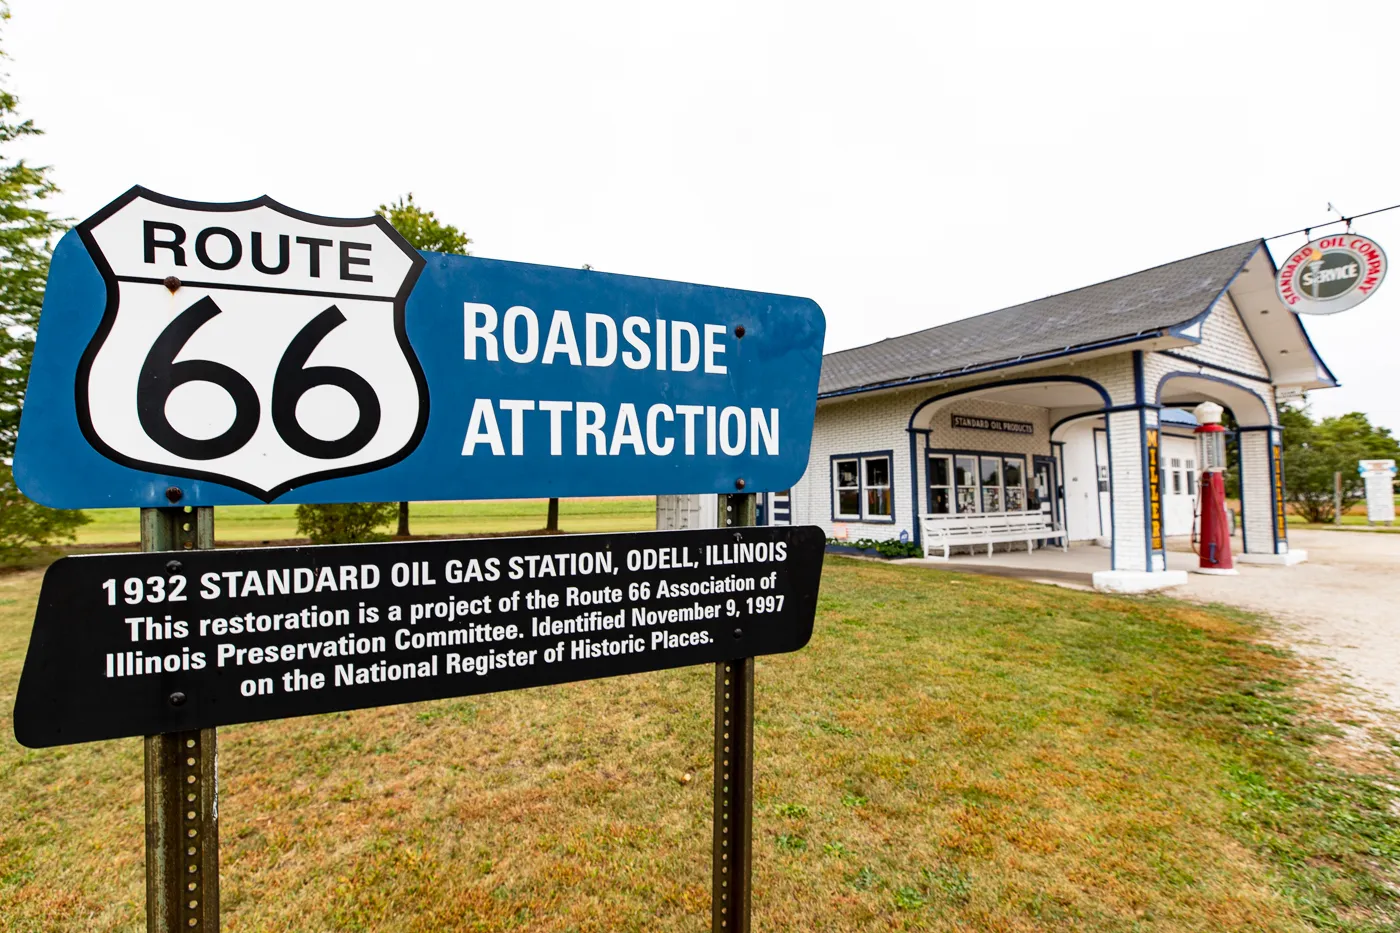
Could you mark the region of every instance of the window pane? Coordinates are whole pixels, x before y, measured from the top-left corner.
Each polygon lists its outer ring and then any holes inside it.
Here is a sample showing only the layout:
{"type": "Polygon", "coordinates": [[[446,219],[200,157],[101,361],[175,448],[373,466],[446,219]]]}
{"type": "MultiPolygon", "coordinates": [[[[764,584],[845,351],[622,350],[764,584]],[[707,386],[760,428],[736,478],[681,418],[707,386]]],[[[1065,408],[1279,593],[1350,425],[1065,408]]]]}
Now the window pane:
{"type": "Polygon", "coordinates": [[[838,495],[838,514],[844,516],[859,516],[859,493],[855,490],[841,490],[838,495]]]}
{"type": "Polygon", "coordinates": [[[853,488],[858,486],[858,471],[857,460],[837,461],[836,467],[837,473],[837,488],[853,488]]]}
{"type": "Polygon", "coordinates": [[[1024,460],[1017,458],[1016,459],[1008,458],[1004,460],[1005,484],[1007,487],[1024,485],[1024,460]]]}
{"type": "Polygon", "coordinates": [[[1196,495],[1196,485],[1195,472],[1188,470],[1186,475],[1187,485],[1187,493],[1191,495],[1196,495]]]}
{"type": "Polygon", "coordinates": [[[983,485],[995,486],[1000,485],[1000,471],[1001,463],[999,458],[983,457],[981,460],[981,480],[983,485]]]}
{"type": "Polygon", "coordinates": [[[1178,458],[1171,458],[1170,463],[1171,467],[1175,468],[1179,468],[1181,465],[1181,460],[1178,458]]]}
{"type": "Polygon", "coordinates": [[[1024,488],[1020,486],[1014,486],[1008,485],[1005,490],[1006,511],[1025,511],[1024,488]]]}
{"type": "Polygon", "coordinates": [[[949,490],[946,488],[931,489],[930,498],[930,509],[932,514],[949,514],[950,508],[949,490]]]}
{"type": "Polygon", "coordinates": [[[976,485],[975,475],[976,471],[976,457],[956,457],[955,472],[956,484],[960,487],[968,487],[976,485]]]}
{"type": "Polygon", "coordinates": [[[871,488],[866,490],[867,515],[889,517],[891,513],[890,508],[890,490],[886,488],[871,488]]]}
{"type": "Polygon", "coordinates": [[[1183,490],[1182,483],[1182,472],[1174,470],[1172,473],[1172,492],[1175,494],[1181,494],[1183,490]]]}
{"type": "Polygon", "coordinates": [[[949,477],[950,471],[948,458],[938,456],[929,458],[928,466],[929,486],[950,486],[949,477]]]}
{"type": "Polygon", "coordinates": [[[1000,493],[1000,487],[994,486],[984,486],[982,490],[983,494],[983,512],[997,512],[1002,511],[1002,507],[1000,493]]]}
{"type": "Polygon", "coordinates": [[[866,482],[867,486],[889,486],[889,462],[887,458],[881,457],[879,458],[870,458],[865,460],[866,482]]]}
{"type": "Polygon", "coordinates": [[[957,488],[957,498],[958,514],[975,513],[978,511],[977,502],[977,490],[975,486],[970,486],[964,485],[957,488]]]}

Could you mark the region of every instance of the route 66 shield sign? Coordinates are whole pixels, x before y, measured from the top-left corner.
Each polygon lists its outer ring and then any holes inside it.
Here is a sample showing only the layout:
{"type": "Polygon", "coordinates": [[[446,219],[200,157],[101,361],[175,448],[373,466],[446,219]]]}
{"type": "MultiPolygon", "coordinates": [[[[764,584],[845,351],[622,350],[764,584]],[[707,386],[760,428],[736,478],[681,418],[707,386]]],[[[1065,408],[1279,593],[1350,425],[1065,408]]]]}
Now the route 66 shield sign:
{"type": "Polygon", "coordinates": [[[123,466],[216,481],[270,501],[290,489],[314,481],[377,470],[409,455],[422,437],[428,414],[427,385],[404,328],[405,303],[424,261],[383,218],[334,219],[294,211],[266,197],[241,203],[213,204],[183,201],[135,188],[77,228],[106,284],[106,311],[78,366],[74,398],[79,425],[92,446],[123,466]]]}
{"type": "Polygon", "coordinates": [[[234,203],[185,202],[137,186],[64,235],[54,247],[13,460],[13,479],[21,493],[46,506],[69,509],[610,496],[787,489],[807,471],[825,325],[820,307],[805,298],[586,270],[413,250],[383,218],[338,219],[295,211],[267,198],[234,203]]]}

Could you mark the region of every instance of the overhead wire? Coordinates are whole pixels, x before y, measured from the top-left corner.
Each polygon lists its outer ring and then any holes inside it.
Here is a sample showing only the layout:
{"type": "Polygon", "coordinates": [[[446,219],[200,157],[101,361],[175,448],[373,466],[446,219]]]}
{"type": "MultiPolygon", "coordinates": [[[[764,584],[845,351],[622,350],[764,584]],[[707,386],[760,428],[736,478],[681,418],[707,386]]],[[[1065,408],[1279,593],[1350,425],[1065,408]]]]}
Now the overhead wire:
{"type": "Polygon", "coordinates": [[[1308,226],[1284,233],[1263,238],[1267,241],[1293,235],[1299,233],[1304,233],[1310,236],[1312,230],[1318,229],[1328,226],[1345,223],[1350,228],[1352,222],[1359,218],[1373,215],[1400,208],[1400,204],[1390,206],[1329,221],[1308,226]]]}

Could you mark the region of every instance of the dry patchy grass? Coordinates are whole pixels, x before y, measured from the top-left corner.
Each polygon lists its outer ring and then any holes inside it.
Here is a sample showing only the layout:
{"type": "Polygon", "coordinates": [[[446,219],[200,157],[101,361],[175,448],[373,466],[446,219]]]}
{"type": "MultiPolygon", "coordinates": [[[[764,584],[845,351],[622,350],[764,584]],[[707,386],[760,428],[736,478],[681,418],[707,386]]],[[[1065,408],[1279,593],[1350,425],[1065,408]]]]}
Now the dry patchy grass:
{"type": "MultiPolygon", "coordinates": [[[[915,568],[829,559],[814,639],[802,653],[759,660],[755,836],[757,930],[1268,931],[1393,929],[1400,915],[1394,883],[1400,852],[1391,765],[1368,774],[1345,770],[1317,751],[1326,733],[1297,707],[1294,661],[1258,642],[1249,618],[1168,601],[1134,601],[915,568]]],[[[232,931],[695,931],[708,927],[710,669],[685,669],[597,682],[221,729],[223,927],[232,931]]],[[[141,754],[137,739],[31,752],[16,746],[4,721],[0,741],[0,926],[4,931],[138,931],[143,925],[141,754]]],[[[0,578],[0,713],[11,709],[39,576],[31,572],[0,578]]]]}

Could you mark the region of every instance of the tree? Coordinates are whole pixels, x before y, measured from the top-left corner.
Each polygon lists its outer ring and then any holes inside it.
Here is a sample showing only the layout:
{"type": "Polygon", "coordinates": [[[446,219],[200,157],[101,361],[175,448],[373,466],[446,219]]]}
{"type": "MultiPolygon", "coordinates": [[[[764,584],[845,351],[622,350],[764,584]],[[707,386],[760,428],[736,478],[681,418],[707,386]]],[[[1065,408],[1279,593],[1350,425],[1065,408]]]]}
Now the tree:
{"type": "MultiPolygon", "coordinates": [[[[11,561],[27,555],[35,546],[73,539],[75,528],[91,520],[81,512],[49,509],[28,500],[15,486],[11,467],[51,255],[51,241],[67,226],[65,221],[50,215],[42,203],[59,189],[49,176],[51,166],[32,166],[23,159],[8,160],[0,153],[0,560],[11,561]]],[[[16,96],[0,87],[0,151],[19,140],[42,133],[31,120],[20,120],[16,96]]],[[[0,25],[11,16],[7,5],[0,1],[0,25]]]]}
{"type": "MultiPolygon", "coordinates": [[[[419,207],[411,192],[391,204],[379,206],[377,213],[386,219],[415,249],[431,252],[469,255],[467,248],[473,241],[456,227],[439,221],[434,212],[419,207]]],[[[409,536],[409,503],[401,500],[398,504],[397,535],[409,536]]]]}
{"type": "Polygon", "coordinates": [[[1280,411],[1280,422],[1283,427],[1283,455],[1287,499],[1307,522],[1330,523],[1335,515],[1334,493],[1335,473],[1342,474],[1342,507],[1344,511],[1364,497],[1364,486],[1357,469],[1358,461],[1364,459],[1400,459],[1400,443],[1387,428],[1373,426],[1365,414],[1358,412],[1326,417],[1315,423],[1306,407],[1297,409],[1285,408],[1280,411]]]}
{"type": "Polygon", "coordinates": [[[377,530],[386,525],[394,518],[394,505],[390,503],[344,503],[340,504],[304,504],[296,507],[297,532],[308,536],[313,544],[338,544],[386,540],[388,535],[377,530]]]}

